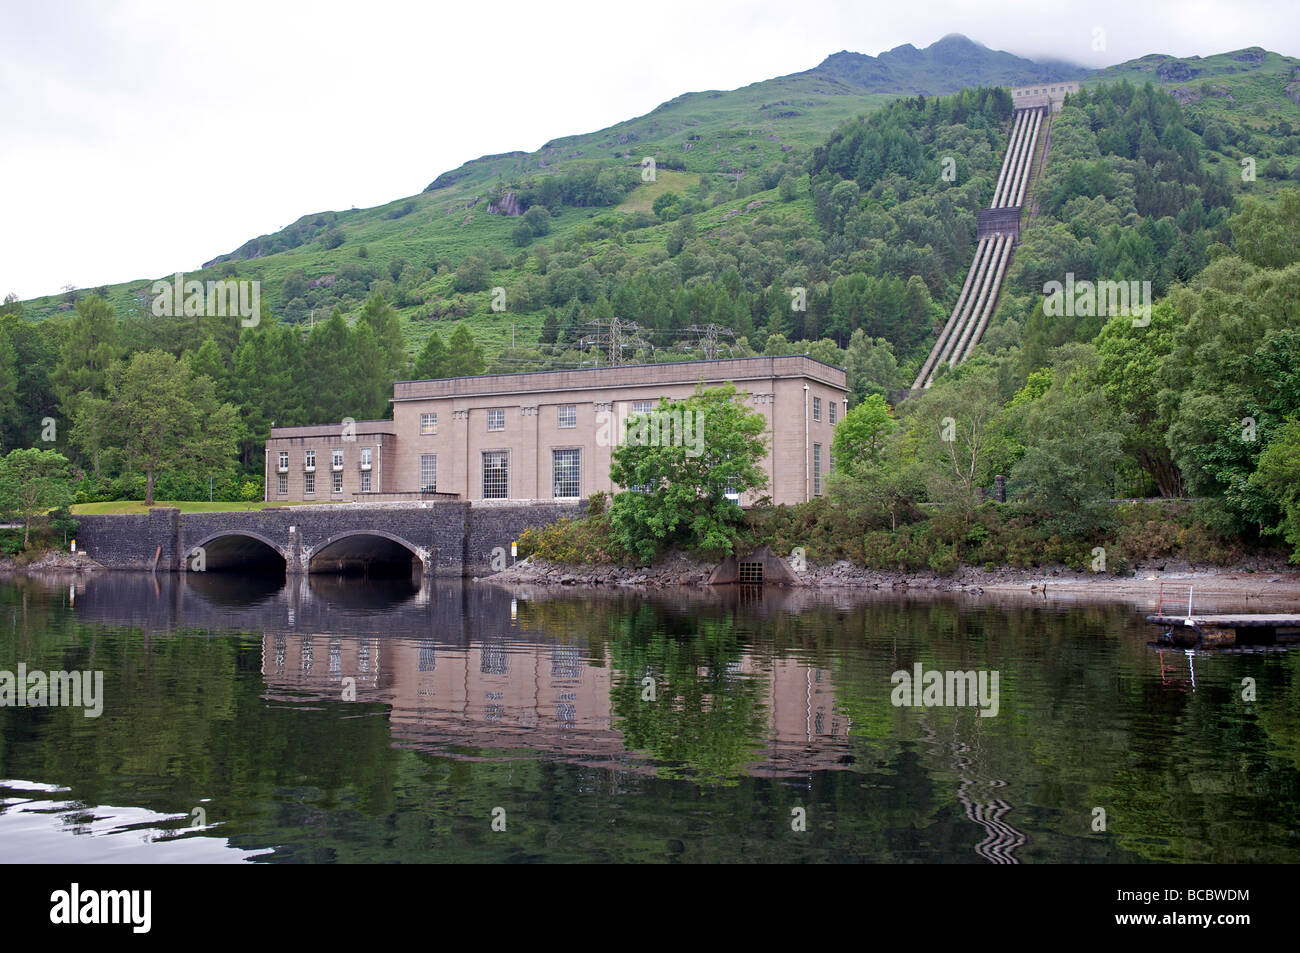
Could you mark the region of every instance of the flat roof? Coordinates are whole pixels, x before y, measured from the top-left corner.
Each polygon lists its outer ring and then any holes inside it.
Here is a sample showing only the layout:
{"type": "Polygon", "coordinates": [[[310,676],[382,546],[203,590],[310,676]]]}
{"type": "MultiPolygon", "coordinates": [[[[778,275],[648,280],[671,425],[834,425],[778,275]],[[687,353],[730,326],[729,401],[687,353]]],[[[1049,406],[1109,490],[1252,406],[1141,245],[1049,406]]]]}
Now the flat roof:
{"type": "MultiPolygon", "coordinates": [[[[343,439],[343,422],[338,423],[284,427],[272,427],[270,439],[284,439],[314,437],[332,437],[343,439]]],[[[369,434],[396,435],[396,423],[392,419],[354,421],[354,431],[356,435],[369,434]]]]}
{"type": "Polygon", "coordinates": [[[434,398],[658,385],[665,384],[738,382],[776,378],[803,377],[818,381],[834,388],[847,391],[846,371],[806,355],[783,355],[553,370],[505,373],[453,378],[395,382],[392,402],[434,398]]]}

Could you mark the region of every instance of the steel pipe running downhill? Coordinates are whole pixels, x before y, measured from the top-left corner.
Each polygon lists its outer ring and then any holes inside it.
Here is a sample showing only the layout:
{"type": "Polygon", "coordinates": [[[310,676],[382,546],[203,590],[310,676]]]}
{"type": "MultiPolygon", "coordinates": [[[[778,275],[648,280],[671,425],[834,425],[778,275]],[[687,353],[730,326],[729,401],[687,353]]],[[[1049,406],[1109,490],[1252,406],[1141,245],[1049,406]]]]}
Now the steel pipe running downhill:
{"type": "Polygon", "coordinates": [[[917,390],[929,386],[929,377],[938,361],[940,353],[962,314],[980,264],[990,244],[988,237],[979,240],[976,253],[970,266],[958,300],[938,338],[913,384],[911,390],[917,390]]]}

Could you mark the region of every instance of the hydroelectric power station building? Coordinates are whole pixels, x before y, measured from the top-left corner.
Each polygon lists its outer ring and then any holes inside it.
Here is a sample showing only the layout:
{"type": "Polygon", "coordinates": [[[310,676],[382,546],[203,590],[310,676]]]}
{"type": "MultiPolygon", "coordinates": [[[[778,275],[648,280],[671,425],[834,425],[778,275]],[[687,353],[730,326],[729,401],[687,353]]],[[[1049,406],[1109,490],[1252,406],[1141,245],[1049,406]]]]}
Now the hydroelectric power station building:
{"type": "Polygon", "coordinates": [[[745,403],[767,420],[768,451],[763,466],[770,480],[765,494],[748,494],[742,505],[768,494],[776,504],[802,502],[822,493],[831,467],[832,429],[847,411],[846,371],[802,355],[760,357],[504,374],[395,383],[392,420],[334,422],[315,426],[273,428],[265,448],[266,501],[304,502],[319,501],[396,502],[435,499],[528,502],[575,501],[598,491],[619,492],[609,477],[610,457],[629,414],[657,411],[675,439],[708,444],[710,423],[673,420],[672,403],[691,396],[698,385],[735,384],[745,403]]]}

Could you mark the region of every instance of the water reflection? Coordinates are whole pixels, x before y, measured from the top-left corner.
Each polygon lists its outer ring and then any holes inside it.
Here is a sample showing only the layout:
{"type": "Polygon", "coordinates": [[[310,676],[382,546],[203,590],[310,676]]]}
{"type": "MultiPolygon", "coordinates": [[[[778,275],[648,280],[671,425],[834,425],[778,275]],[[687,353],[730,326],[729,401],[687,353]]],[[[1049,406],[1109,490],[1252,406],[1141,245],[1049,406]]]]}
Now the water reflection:
{"type": "Polygon", "coordinates": [[[105,859],[122,843],[159,843],[181,853],[217,847],[230,856],[280,861],[469,860],[759,860],[1013,863],[1092,860],[1296,861],[1300,754],[1298,653],[1197,656],[1193,693],[1189,658],[1151,652],[1141,609],[1120,605],[1029,606],[1014,601],[731,590],[666,593],[512,591],[475,583],[292,577],[276,588],[228,574],[141,575],[0,583],[0,671],[18,664],[104,669],[107,704],[99,720],[66,710],[0,709],[0,774],[63,790],[1,792],[0,837],[21,856],[50,851],[105,859]],[[895,707],[890,700],[892,671],[923,669],[1000,672],[1001,700],[998,716],[983,719],[975,708],[895,707]],[[487,819],[502,804],[511,815],[511,837],[494,836],[487,819]],[[1239,686],[1247,675],[1260,684],[1259,700],[1243,706],[1239,686]],[[1111,834],[1090,831],[1097,805],[1114,821],[1111,834]],[[185,821],[202,804],[211,824],[195,831],[185,821]],[[791,829],[795,808],[807,811],[807,831],[791,829]]]}

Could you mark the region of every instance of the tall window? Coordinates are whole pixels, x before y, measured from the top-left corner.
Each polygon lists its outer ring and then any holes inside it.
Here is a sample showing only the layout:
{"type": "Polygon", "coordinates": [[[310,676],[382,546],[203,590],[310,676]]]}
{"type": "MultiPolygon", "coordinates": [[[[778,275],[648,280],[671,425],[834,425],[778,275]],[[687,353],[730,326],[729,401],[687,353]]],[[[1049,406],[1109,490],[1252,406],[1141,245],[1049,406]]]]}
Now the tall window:
{"type": "Polygon", "coordinates": [[[420,413],[420,435],[432,435],[437,433],[437,413],[420,413]]]}
{"type": "Polygon", "coordinates": [[[576,427],[576,405],[562,405],[558,407],[558,428],[572,428],[576,427]]]}
{"type": "Polygon", "coordinates": [[[315,472],[310,472],[304,474],[304,489],[305,495],[314,495],[315,489],[315,472]]]}
{"type": "Polygon", "coordinates": [[[342,493],[343,476],[341,471],[336,470],[331,473],[332,480],[331,487],[333,493],[342,493]]]}
{"type": "Polygon", "coordinates": [[[283,496],[287,495],[288,489],[288,483],[287,474],[280,473],[282,474],[278,474],[278,495],[283,496]]]}
{"type": "Polygon", "coordinates": [[[813,494],[818,496],[822,494],[822,444],[815,443],[813,446],[813,494]]]}
{"type": "Polygon", "coordinates": [[[507,451],[485,451],[482,456],[483,460],[483,499],[506,499],[509,495],[509,467],[507,451]]]}
{"type": "Polygon", "coordinates": [[[360,455],[360,465],[362,469],[369,469],[372,465],[372,447],[361,448],[360,455]]]}
{"type": "Polygon", "coordinates": [[[553,454],[553,497],[558,498],[576,498],[580,496],[580,449],[554,449],[553,454]]]}
{"type": "Polygon", "coordinates": [[[834,399],[829,402],[828,411],[829,415],[828,420],[829,424],[833,426],[837,423],[837,414],[838,404],[834,399]]]}
{"type": "Polygon", "coordinates": [[[343,452],[340,448],[332,451],[332,468],[335,470],[341,470],[344,464],[343,456],[343,452]]]}
{"type": "Polygon", "coordinates": [[[422,492],[435,492],[437,479],[437,456],[432,454],[426,454],[420,456],[420,487],[422,492]]]}
{"type": "Polygon", "coordinates": [[[372,484],[371,479],[372,474],[369,470],[364,470],[359,473],[360,481],[360,492],[366,493],[371,492],[371,488],[372,484]]]}
{"type": "Polygon", "coordinates": [[[488,431],[501,431],[505,429],[505,411],[502,409],[491,409],[487,411],[488,419],[488,431]]]}
{"type": "Polygon", "coordinates": [[[304,465],[306,470],[314,470],[316,462],[316,453],[314,449],[310,449],[305,451],[304,465]]]}
{"type": "Polygon", "coordinates": [[[287,470],[289,461],[289,455],[287,451],[280,451],[278,454],[278,469],[283,470],[287,470]]]}
{"type": "Polygon", "coordinates": [[[813,421],[822,421],[822,399],[819,397],[813,397],[813,421]]]}

